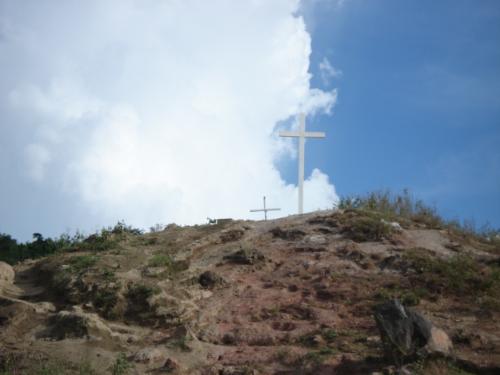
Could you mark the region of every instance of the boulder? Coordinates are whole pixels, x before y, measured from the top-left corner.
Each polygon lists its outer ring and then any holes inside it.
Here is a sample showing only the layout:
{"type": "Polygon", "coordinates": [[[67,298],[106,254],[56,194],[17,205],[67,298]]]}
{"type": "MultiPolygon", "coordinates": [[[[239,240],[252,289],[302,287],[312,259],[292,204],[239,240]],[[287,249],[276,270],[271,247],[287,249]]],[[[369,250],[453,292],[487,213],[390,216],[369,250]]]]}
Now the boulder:
{"type": "Polygon", "coordinates": [[[401,362],[406,359],[435,354],[446,356],[450,355],[452,350],[452,344],[447,334],[442,330],[435,326],[425,317],[420,313],[404,306],[396,299],[377,305],[374,310],[374,316],[387,354],[393,357],[396,361],[401,362]]]}

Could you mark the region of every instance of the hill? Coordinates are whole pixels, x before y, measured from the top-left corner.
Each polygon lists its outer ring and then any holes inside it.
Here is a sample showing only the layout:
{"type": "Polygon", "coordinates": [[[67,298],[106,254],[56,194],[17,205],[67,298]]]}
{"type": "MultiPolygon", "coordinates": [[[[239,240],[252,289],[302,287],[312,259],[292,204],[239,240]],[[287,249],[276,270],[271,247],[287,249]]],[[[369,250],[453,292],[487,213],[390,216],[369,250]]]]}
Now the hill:
{"type": "Polygon", "coordinates": [[[124,230],[120,232],[91,236],[68,251],[18,263],[13,268],[2,262],[0,269],[0,370],[5,374],[349,374],[396,373],[394,358],[386,357],[373,314],[373,307],[393,297],[419,311],[448,334],[454,345],[453,353],[410,360],[404,371],[417,374],[492,374],[500,371],[500,246],[498,238],[488,238],[438,222],[431,216],[396,214],[359,205],[344,204],[342,209],[266,221],[226,221],[213,225],[185,226],[168,225],[165,229],[145,234],[124,230]]]}

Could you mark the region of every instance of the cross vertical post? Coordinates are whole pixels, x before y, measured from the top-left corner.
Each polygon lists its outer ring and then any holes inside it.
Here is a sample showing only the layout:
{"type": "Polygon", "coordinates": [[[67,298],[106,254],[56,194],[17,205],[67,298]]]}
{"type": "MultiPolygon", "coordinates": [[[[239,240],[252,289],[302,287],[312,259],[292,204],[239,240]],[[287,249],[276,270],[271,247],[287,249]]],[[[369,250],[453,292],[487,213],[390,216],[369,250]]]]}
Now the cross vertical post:
{"type": "Polygon", "coordinates": [[[299,128],[297,132],[292,132],[284,131],[279,133],[279,136],[284,137],[291,137],[298,138],[299,145],[298,150],[298,213],[301,214],[303,213],[303,197],[304,175],[305,153],[305,138],[325,138],[325,132],[306,132],[305,127],[305,114],[301,113],[299,116],[299,128]]]}

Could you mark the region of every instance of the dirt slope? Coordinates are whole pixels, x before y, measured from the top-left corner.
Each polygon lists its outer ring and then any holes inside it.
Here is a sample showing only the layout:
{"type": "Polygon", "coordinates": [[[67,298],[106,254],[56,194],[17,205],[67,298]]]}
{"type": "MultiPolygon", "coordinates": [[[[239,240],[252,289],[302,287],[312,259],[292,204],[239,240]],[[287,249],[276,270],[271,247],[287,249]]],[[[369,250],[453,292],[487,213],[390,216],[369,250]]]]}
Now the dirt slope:
{"type": "Polygon", "coordinates": [[[390,370],[391,362],[384,358],[372,311],[373,305],[395,296],[419,310],[449,334],[454,342],[456,363],[441,362],[421,371],[439,374],[495,373],[500,367],[499,245],[443,230],[430,229],[421,224],[405,222],[402,228],[382,220],[375,213],[358,211],[336,212],[328,211],[270,221],[230,221],[222,224],[185,227],[170,225],[164,231],[142,235],[121,235],[113,248],[105,251],[74,251],[16,265],[16,277],[6,276],[0,284],[0,368],[7,374],[293,374],[368,374],[390,370]]]}

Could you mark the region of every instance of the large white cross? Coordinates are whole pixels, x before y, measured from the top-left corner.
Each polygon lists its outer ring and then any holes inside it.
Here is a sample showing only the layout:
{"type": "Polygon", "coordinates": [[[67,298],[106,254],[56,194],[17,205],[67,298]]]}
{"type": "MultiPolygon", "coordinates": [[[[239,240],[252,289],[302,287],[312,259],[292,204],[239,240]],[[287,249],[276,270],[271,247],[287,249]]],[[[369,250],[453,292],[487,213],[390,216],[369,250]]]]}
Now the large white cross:
{"type": "Polygon", "coordinates": [[[301,113],[299,116],[299,127],[298,132],[289,132],[287,131],[279,132],[279,136],[284,137],[298,137],[299,143],[298,166],[298,182],[299,186],[298,199],[298,210],[299,214],[303,214],[303,192],[304,176],[305,144],[305,138],[325,138],[325,132],[305,132],[305,114],[301,113]]]}
{"type": "Polygon", "coordinates": [[[263,211],[265,216],[265,220],[267,220],[267,212],[270,211],[278,211],[281,209],[279,208],[266,208],[266,198],[264,195],[263,200],[264,208],[262,209],[253,209],[249,211],[252,212],[259,212],[263,211]]]}

